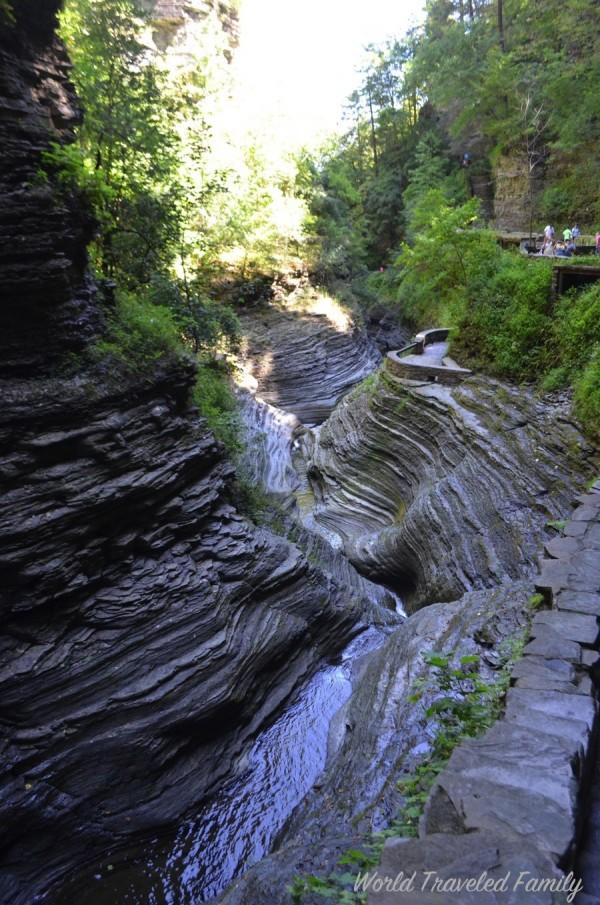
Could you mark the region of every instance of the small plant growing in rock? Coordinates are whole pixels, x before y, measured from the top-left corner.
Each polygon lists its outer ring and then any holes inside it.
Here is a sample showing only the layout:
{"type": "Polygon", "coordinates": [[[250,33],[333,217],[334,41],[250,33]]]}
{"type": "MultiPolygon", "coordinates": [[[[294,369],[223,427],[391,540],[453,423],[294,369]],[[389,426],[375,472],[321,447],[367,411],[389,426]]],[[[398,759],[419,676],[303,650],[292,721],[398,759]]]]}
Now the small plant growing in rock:
{"type": "Polygon", "coordinates": [[[566,525],[566,520],[562,519],[556,519],[554,520],[548,520],[546,523],[546,527],[551,528],[562,534],[566,525]]]}
{"type": "MultiPolygon", "coordinates": [[[[453,750],[462,739],[479,736],[497,719],[509,684],[513,663],[521,655],[525,636],[505,640],[499,649],[502,666],[496,681],[491,683],[483,680],[480,671],[480,656],[469,653],[458,658],[435,652],[426,653],[423,660],[432,668],[429,676],[415,683],[411,701],[417,703],[426,696],[431,702],[425,710],[424,717],[431,722],[432,741],[430,752],[412,772],[397,782],[404,798],[404,805],[398,816],[385,830],[371,834],[365,840],[365,851],[349,850],[338,861],[339,868],[351,867],[358,871],[365,871],[378,865],[386,838],[397,836],[417,836],[419,820],[434,782],[446,765],[453,750]]],[[[302,905],[304,895],[316,895],[343,905],[364,905],[367,893],[353,891],[355,875],[345,870],[322,878],[312,875],[296,876],[288,889],[294,905],[302,905]]]]}

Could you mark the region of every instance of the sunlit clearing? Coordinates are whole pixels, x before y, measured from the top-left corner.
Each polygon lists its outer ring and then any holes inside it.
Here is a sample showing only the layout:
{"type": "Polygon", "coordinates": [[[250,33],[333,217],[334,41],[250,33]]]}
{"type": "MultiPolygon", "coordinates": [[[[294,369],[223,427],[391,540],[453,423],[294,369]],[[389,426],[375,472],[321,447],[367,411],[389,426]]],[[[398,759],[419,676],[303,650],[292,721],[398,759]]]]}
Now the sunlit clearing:
{"type": "Polygon", "coordinates": [[[286,306],[312,315],[321,316],[325,316],[329,322],[337,332],[345,333],[350,331],[352,327],[352,319],[350,314],[338,300],[323,292],[313,295],[307,295],[302,297],[300,301],[296,300],[290,300],[286,306]]]}

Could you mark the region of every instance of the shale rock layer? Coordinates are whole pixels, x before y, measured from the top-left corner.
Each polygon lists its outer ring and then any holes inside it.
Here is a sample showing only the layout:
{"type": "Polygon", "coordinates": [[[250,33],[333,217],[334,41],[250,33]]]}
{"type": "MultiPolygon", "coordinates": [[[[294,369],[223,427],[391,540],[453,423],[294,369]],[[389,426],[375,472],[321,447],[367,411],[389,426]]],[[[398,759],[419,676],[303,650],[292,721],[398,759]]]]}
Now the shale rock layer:
{"type": "Polygon", "coordinates": [[[308,473],[319,502],[316,519],[341,536],[350,559],[361,571],[400,590],[410,605],[457,598],[469,589],[487,587],[532,573],[547,520],[559,518],[568,508],[575,488],[590,471],[591,454],[563,405],[539,402],[523,388],[513,389],[492,381],[471,378],[457,388],[397,379],[384,368],[373,382],[358,393],[348,396],[314,438],[307,434],[310,460],[308,473]]]}
{"type": "Polygon", "coordinates": [[[86,243],[92,236],[93,224],[81,201],[74,194],[39,176],[43,153],[51,141],[70,142],[80,114],[69,78],[70,66],[63,45],[53,33],[59,0],[20,0],[15,5],[16,25],[0,24],[0,284],[2,295],[0,310],[1,373],[28,373],[70,350],[80,350],[98,330],[101,319],[86,272],[86,243]]]}
{"type": "Polygon", "coordinates": [[[216,789],[246,741],[269,719],[298,683],[313,671],[326,650],[340,649],[358,616],[333,583],[311,568],[295,547],[244,521],[226,500],[232,471],[216,442],[186,403],[189,377],[168,373],[155,381],[116,388],[78,381],[12,386],[0,429],[0,469],[7,485],[0,528],[3,576],[0,692],[2,729],[2,902],[26,902],[95,851],[171,823],[216,789]]]}
{"type": "Polygon", "coordinates": [[[241,320],[246,336],[244,366],[256,388],[257,395],[268,403],[294,415],[304,424],[319,424],[327,418],[342,395],[373,370],[381,357],[375,345],[347,312],[330,299],[304,287],[299,299],[290,294],[286,305],[272,304],[241,320]]]}

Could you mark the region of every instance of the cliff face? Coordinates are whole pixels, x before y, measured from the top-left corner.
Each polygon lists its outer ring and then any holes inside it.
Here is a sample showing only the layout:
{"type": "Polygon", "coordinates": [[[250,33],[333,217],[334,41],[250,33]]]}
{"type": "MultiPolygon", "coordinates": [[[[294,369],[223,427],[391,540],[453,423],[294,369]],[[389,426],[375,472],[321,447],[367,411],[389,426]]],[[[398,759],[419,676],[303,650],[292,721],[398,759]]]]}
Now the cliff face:
{"type": "Polygon", "coordinates": [[[353,630],[359,604],[349,605],[335,582],[308,564],[297,548],[246,521],[228,501],[232,467],[188,400],[195,369],[181,364],[140,378],[112,378],[99,368],[68,379],[48,376],[47,367],[57,355],[87,343],[103,320],[96,297],[86,283],[87,215],[76,200],[32,183],[41,151],[53,137],[68,140],[79,115],[68,77],[68,61],[53,32],[56,1],[18,3],[18,22],[1,35],[0,202],[3,372],[1,377],[0,476],[2,481],[0,633],[1,769],[0,898],[3,903],[29,903],[107,847],[122,847],[176,821],[218,788],[251,737],[270,721],[292,691],[316,669],[325,651],[339,651],[353,630]]]}
{"type": "Polygon", "coordinates": [[[24,901],[102,846],[125,844],[127,837],[170,824],[216,788],[230,769],[235,755],[328,650],[340,649],[357,617],[333,583],[311,568],[296,548],[246,523],[226,500],[231,471],[215,441],[186,405],[187,380],[181,375],[164,374],[163,379],[113,390],[83,382],[13,386],[2,414],[0,468],[6,480],[2,524],[2,670],[0,677],[3,776],[2,799],[3,902],[24,901]]]}
{"type": "Polygon", "coordinates": [[[347,311],[332,298],[309,286],[302,278],[297,287],[286,298],[241,318],[245,339],[241,364],[246,372],[249,385],[268,403],[293,414],[304,424],[319,424],[327,418],[342,395],[373,370],[380,360],[380,354],[375,344],[347,311]]]}
{"type": "Polygon", "coordinates": [[[32,368],[40,368],[61,354],[81,348],[97,330],[101,320],[86,273],[86,243],[91,236],[93,224],[78,199],[36,179],[41,153],[51,141],[68,141],[80,115],[69,76],[70,68],[63,45],[54,35],[55,16],[60,0],[25,0],[16,4],[16,26],[0,25],[0,198],[0,284],[2,291],[0,314],[1,374],[30,373],[32,368]]]}
{"type": "Polygon", "coordinates": [[[539,168],[530,173],[528,160],[524,155],[515,154],[511,156],[503,155],[496,161],[493,172],[494,192],[494,222],[497,228],[516,231],[528,229],[531,216],[538,217],[538,206],[539,196],[543,185],[539,168]]]}
{"type": "Polygon", "coordinates": [[[383,368],[378,381],[355,399],[347,398],[321,430],[315,441],[308,435],[310,455],[309,473],[318,502],[316,520],[340,535],[351,560],[364,574],[397,588],[411,607],[441,600],[451,600],[472,589],[486,587],[531,573],[541,544],[546,520],[562,517],[586,469],[585,456],[591,454],[563,406],[543,404],[523,390],[472,378],[456,389],[436,384],[397,380],[383,368]]]}
{"type": "Polygon", "coordinates": [[[232,54],[238,44],[238,15],[236,3],[225,0],[142,0],[142,5],[151,15],[151,30],[152,40],[157,50],[168,53],[171,58],[181,65],[196,65],[207,49],[207,35],[212,34],[213,38],[221,32],[225,39],[223,54],[227,61],[231,62],[232,54]]]}

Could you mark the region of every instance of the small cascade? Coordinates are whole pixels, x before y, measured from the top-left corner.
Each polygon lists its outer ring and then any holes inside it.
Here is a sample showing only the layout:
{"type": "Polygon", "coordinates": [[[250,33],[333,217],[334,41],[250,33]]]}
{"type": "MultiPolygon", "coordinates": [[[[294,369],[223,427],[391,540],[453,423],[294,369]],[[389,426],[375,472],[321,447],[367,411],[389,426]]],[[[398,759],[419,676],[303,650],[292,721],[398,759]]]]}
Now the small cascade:
{"type": "MultiPolygon", "coordinates": [[[[336,723],[357,687],[357,666],[367,654],[373,654],[405,619],[401,600],[394,592],[363,577],[346,558],[339,535],[318,523],[314,515],[316,502],[307,473],[307,456],[321,427],[306,427],[296,415],[262,399],[259,383],[238,391],[239,408],[245,431],[245,449],[238,464],[241,473],[267,496],[264,520],[275,534],[285,535],[328,582],[330,593],[338,595],[358,617],[352,639],[342,654],[323,661],[322,666],[307,682],[274,692],[280,697],[280,716],[248,744],[242,745],[232,771],[215,784],[215,792],[178,827],[124,850],[111,850],[102,861],[75,875],[47,905],[71,905],[93,889],[94,905],[165,905],[211,901],[252,864],[267,856],[295,810],[318,781],[343,738],[336,723]]],[[[322,381],[323,415],[328,414],[340,393],[322,381]]],[[[364,376],[365,363],[359,355],[361,368],[355,367],[355,381],[364,376]]],[[[311,418],[321,403],[313,392],[311,418]]]]}
{"type": "Polygon", "coordinates": [[[294,414],[285,412],[244,390],[240,394],[241,405],[240,409],[246,433],[246,449],[241,460],[242,467],[251,479],[266,492],[279,497],[288,537],[299,545],[307,557],[352,594],[362,597],[366,604],[366,621],[388,624],[390,615],[404,616],[402,601],[395,592],[362,576],[349,561],[343,551],[342,541],[339,535],[315,519],[315,500],[307,474],[307,457],[320,427],[305,427],[294,414]]]}
{"type": "Polygon", "coordinates": [[[263,488],[266,493],[289,494],[298,488],[299,480],[292,462],[292,448],[294,431],[301,426],[295,415],[283,411],[244,390],[239,393],[240,409],[246,432],[246,447],[241,459],[242,468],[254,483],[263,488]]]}

